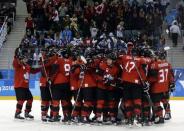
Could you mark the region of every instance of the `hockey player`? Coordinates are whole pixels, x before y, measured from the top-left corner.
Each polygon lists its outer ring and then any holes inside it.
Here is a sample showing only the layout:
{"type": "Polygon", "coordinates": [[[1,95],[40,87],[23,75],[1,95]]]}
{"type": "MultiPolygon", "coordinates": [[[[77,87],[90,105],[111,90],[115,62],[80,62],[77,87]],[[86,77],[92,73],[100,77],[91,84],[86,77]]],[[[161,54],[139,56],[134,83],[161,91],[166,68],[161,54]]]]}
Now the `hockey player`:
{"type": "Polygon", "coordinates": [[[142,82],[139,75],[139,70],[143,70],[141,69],[144,68],[145,60],[139,57],[133,55],[132,53],[136,53],[132,51],[134,48],[133,43],[129,42],[128,45],[128,54],[126,55],[120,56],[120,65],[122,69],[121,80],[122,82],[124,102],[126,112],[126,116],[128,120],[127,124],[131,125],[134,124],[134,120],[135,120],[135,124],[141,124],[141,113],[142,99],[141,101],[142,95],[142,91],[145,90],[145,91],[148,90],[147,87],[143,87],[142,84],[142,82]]]}
{"type": "Polygon", "coordinates": [[[71,98],[70,83],[69,85],[70,79],[70,69],[72,64],[72,60],[70,59],[68,54],[66,53],[65,52],[64,57],[59,57],[55,60],[54,64],[56,65],[50,70],[55,70],[56,74],[53,75],[51,79],[53,82],[52,90],[53,102],[53,106],[52,104],[53,110],[53,117],[51,120],[51,122],[55,122],[60,120],[58,119],[60,100],[62,105],[63,113],[64,117],[63,122],[69,122],[71,118],[71,113],[72,109],[71,98]]]}
{"type": "Polygon", "coordinates": [[[115,123],[116,121],[117,114],[116,110],[115,91],[116,85],[115,83],[117,78],[118,72],[118,66],[115,65],[115,63],[116,57],[114,53],[111,53],[107,55],[107,60],[105,61],[101,61],[97,70],[98,77],[97,78],[97,88],[98,86],[96,93],[97,100],[96,111],[97,122],[100,123],[104,122],[107,123],[115,123]],[[101,119],[102,115],[103,117],[103,122],[101,119]]]}
{"type": "Polygon", "coordinates": [[[166,118],[164,119],[170,119],[171,117],[170,110],[170,106],[168,102],[168,93],[170,89],[169,87],[171,87],[171,90],[173,90],[174,86],[173,87],[174,79],[171,65],[165,60],[165,56],[166,56],[164,52],[160,52],[159,51],[158,56],[155,61],[151,64],[151,67],[149,73],[149,79],[151,83],[151,87],[150,92],[151,90],[151,96],[154,106],[154,115],[155,119],[154,122],[155,124],[159,124],[164,123],[164,121],[163,108],[162,108],[160,103],[162,102],[165,110],[166,115],[165,116],[166,118]]]}
{"type": "MultiPolygon", "coordinates": [[[[145,60],[145,64],[142,66],[146,66],[143,68],[142,67],[140,71],[142,79],[143,81],[149,83],[147,82],[148,80],[148,72],[150,68],[151,64],[153,60],[153,56],[152,52],[149,48],[143,47],[142,46],[139,50],[139,54],[141,58],[145,60]]],[[[143,113],[142,121],[143,125],[147,126],[151,126],[152,125],[151,120],[151,106],[147,97],[147,94],[146,93],[150,94],[149,90],[146,91],[148,92],[143,92],[142,99],[142,115],[143,113]]]]}
{"type": "Polygon", "coordinates": [[[51,89],[52,87],[51,83],[52,85],[50,78],[54,73],[55,75],[55,72],[51,72],[51,69],[55,60],[57,59],[57,56],[56,55],[52,56],[48,56],[50,57],[46,59],[46,57],[43,53],[42,55],[43,55],[41,59],[41,64],[42,66],[41,71],[40,84],[41,100],[41,118],[43,122],[47,122],[48,118],[48,111],[50,107],[50,118],[52,118],[52,97],[51,93],[52,95],[51,89]]]}
{"type": "Polygon", "coordinates": [[[22,119],[22,120],[26,118],[27,119],[34,119],[34,117],[30,114],[32,107],[33,97],[29,89],[29,76],[32,71],[31,72],[31,68],[27,63],[27,58],[26,58],[20,54],[18,52],[19,49],[16,49],[15,54],[15,56],[13,62],[13,67],[15,71],[14,80],[14,86],[17,102],[16,106],[15,119],[22,119]],[[25,115],[24,113],[25,118],[20,115],[21,114],[23,105],[25,101],[27,101],[26,104],[25,115]]]}
{"type": "Polygon", "coordinates": [[[93,61],[91,57],[86,57],[87,61],[86,65],[81,71],[85,74],[83,74],[84,76],[82,84],[82,90],[83,102],[84,102],[82,107],[81,118],[81,122],[84,123],[89,123],[90,121],[89,117],[94,107],[95,101],[96,82],[95,75],[96,63],[94,59],[93,61]]]}
{"type": "Polygon", "coordinates": [[[82,110],[83,100],[81,88],[81,85],[83,81],[84,72],[82,71],[83,69],[83,64],[84,64],[80,59],[80,57],[78,57],[76,61],[75,60],[72,66],[71,65],[70,78],[70,86],[72,93],[74,97],[74,100],[75,102],[73,107],[71,117],[72,115],[72,122],[76,123],[80,122],[81,108],[82,110]]]}

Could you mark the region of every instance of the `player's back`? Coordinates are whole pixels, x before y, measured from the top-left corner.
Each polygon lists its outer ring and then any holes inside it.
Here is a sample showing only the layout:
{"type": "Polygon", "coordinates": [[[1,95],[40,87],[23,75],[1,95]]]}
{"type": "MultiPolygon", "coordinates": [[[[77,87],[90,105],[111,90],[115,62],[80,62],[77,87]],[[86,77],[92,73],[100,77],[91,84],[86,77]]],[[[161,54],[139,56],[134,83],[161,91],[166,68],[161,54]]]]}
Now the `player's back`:
{"type": "Polygon", "coordinates": [[[154,62],[153,62],[151,66],[151,70],[154,70],[156,72],[155,76],[151,76],[151,77],[155,77],[156,78],[154,82],[152,83],[151,90],[152,93],[167,92],[168,90],[170,80],[171,70],[171,66],[167,61],[163,60],[158,60],[154,62]]]}
{"type": "Polygon", "coordinates": [[[122,61],[121,63],[122,69],[123,71],[121,76],[122,80],[128,82],[132,83],[139,84],[141,83],[139,75],[137,71],[137,69],[140,70],[142,66],[144,60],[142,58],[138,57],[133,57],[129,55],[123,55],[121,61],[122,61]]]}

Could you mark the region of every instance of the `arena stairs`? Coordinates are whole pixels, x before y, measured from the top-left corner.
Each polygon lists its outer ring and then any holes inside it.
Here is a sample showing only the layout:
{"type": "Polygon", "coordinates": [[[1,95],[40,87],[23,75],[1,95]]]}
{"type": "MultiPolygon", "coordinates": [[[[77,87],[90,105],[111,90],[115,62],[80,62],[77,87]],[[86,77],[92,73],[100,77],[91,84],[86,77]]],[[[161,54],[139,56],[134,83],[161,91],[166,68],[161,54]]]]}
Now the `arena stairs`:
{"type": "Polygon", "coordinates": [[[12,62],[14,54],[15,47],[16,48],[17,48],[21,41],[24,35],[25,31],[25,25],[24,20],[25,22],[25,18],[27,15],[26,4],[21,0],[17,0],[17,5],[16,9],[17,11],[17,15],[16,20],[12,28],[12,29],[11,33],[7,36],[7,39],[3,46],[0,50],[0,69],[12,69],[12,62]]]}

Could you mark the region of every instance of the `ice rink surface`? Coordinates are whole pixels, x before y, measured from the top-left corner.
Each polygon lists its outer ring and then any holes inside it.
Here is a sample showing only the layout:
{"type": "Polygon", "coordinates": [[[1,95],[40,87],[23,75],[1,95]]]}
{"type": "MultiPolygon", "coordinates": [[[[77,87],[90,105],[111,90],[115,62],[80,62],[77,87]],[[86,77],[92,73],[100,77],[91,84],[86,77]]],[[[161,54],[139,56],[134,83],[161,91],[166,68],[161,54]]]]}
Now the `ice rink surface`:
{"type": "Polygon", "coordinates": [[[118,126],[101,126],[83,125],[79,126],[75,125],[62,125],[62,123],[47,123],[45,124],[40,121],[40,101],[34,101],[33,105],[33,109],[32,113],[35,117],[34,121],[25,121],[23,122],[14,120],[14,113],[15,109],[16,101],[12,100],[0,100],[0,131],[125,131],[129,130],[148,131],[183,131],[184,129],[184,101],[171,101],[172,119],[164,124],[160,125],[154,125],[150,127],[145,127],[137,128],[139,127],[129,128],[130,127],[124,125],[118,126]]]}

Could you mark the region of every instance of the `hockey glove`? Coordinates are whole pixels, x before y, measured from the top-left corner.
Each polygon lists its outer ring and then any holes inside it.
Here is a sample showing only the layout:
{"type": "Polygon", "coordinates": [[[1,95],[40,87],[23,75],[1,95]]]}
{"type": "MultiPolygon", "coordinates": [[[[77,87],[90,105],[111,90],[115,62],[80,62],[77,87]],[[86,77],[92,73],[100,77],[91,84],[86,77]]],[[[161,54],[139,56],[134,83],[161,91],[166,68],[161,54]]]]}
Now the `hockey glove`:
{"type": "Polygon", "coordinates": [[[174,92],[175,90],[175,83],[171,83],[170,86],[170,92],[174,92]]]}
{"type": "Polygon", "coordinates": [[[81,71],[79,75],[79,79],[83,79],[84,77],[84,71],[81,71]]]}
{"type": "Polygon", "coordinates": [[[108,74],[104,75],[104,79],[103,77],[104,81],[104,84],[108,86],[110,86],[111,82],[115,79],[114,78],[112,75],[108,74]]]}
{"type": "Polygon", "coordinates": [[[148,93],[148,92],[150,88],[150,84],[147,82],[145,82],[143,87],[143,91],[144,93],[148,93]]]}
{"type": "Polygon", "coordinates": [[[47,87],[51,87],[52,83],[52,82],[49,78],[46,84],[47,87]]]}
{"type": "Polygon", "coordinates": [[[81,72],[84,72],[86,69],[87,71],[87,69],[86,65],[82,65],[80,66],[81,72]]]}
{"type": "Polygon", "coordinates": [[[72,65],[70,71],[71,73],[75,73],[73,72],[79,67],[81,66],[78,64],[74,64],[76,65],[72,65]]]}

